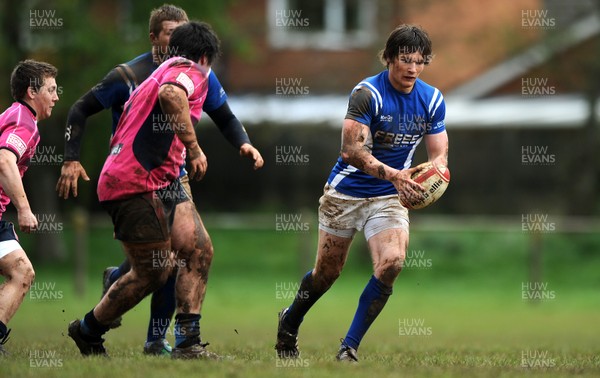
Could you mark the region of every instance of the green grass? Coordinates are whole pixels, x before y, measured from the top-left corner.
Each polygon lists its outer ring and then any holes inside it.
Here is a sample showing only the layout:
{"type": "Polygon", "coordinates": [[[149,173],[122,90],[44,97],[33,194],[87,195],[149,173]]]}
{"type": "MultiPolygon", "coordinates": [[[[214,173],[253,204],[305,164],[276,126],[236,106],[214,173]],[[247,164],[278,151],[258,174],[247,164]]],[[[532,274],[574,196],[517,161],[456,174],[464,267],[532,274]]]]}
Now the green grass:
{"type": "Polygon", "coordinates": [[[111,359],[82,358],[66,334],[68,321],[82,316],[97,303],[100,287],[99,279],[103,266],[120,262],[120,248],[107,229],[91,233],[91,243],[95,249],[89,259],[87,292],[79,298],[74,293],[71,264],[36,267],[38,285],[53,285],[54,300],[39,300],[30,294],[11,323],[11,340],[5,345],[12,357],[1,361],[0,376],[100,377],[133,376],[153,377],[178,376],[226,377],[399,376],[435,377],[440,376],[600,376],[600,329],[597,325],[600,313],[597,272],[600,265],[597,254],[589,254],[588,249],[597,247],[598,237],[587,235],[546,235],[544,241],[543,278],[555,295],[551,299],[534,303],[522,300],[521,284],[528,280],[527,257],[528,236],[520,233],[437,233],[433,235],[416,232],[411,236],[411,249],[425,252],[420,259],[430,259],[430,268],[405,268],[395,286],[394,295],[363,341],[359,352],[360,364],[352,366],[335,363],[334,356],[352,318],[360,292],[371,274],[364,243],[358,237],[346,269],[334,286],[307,316],[300,334],[301,359],[291,364],[275,359],[274,345],[278,311],[289,304],[290,292],[277,287],[295,285],[314,257],[314,235],[251,230],[242,231],[210,230],[216,252],[202,317],[202,335],[212,351],[233,357],[224,361],[174,361],[144,356],[141,351],[146,331],[149,301],[145,300],[125,316],[123,326],[108,333],[106,345],[111,359]],[[522,366],[524,353],[528,363],[541,366],[528,368],[522,366]],[[61,365],[53,367],[34,367],[38,364],[61,365]],[[414,332],[426,335],[406,335],[414,332]]]}

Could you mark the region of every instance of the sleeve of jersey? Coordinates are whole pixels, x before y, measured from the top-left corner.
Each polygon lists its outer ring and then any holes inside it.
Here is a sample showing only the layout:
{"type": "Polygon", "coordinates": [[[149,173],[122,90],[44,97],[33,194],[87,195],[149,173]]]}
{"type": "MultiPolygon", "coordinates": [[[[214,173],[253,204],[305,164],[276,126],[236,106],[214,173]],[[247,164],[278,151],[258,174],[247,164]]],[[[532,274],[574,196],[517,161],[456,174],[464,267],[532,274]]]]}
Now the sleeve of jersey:
{"type": "Polygon", "coordinates": [[[0,149],[7,149],[14,153],[19,161],[26,152],[27,152],[28,144],[32,137],[32,130],[26,127],[16,127],[16,124],[11,124],[6,127],[0,135],[0,149]]]}
{"type": "Polygon", "coordinates": [[[162,79],[159,83],[160,86],[167,84],[172,84],[177,86],[186,91],[190,106],[190,116],[194,124],[198,122],[202,113],[202,106],[205,99],[208,85],[207,76],[198,69],[184,65],[180,65],[171,67],[163,76],[162,79]]]}
{"type": "Polygon", "coordinates": [[[439,90],[435,89],[434,93],[429,105],[428,109],[431,121],[430,126],[427,131],[427,134],[436,134],[441,132],[445,130],[445,115],[446,111],[445,102],[442,94],[439,90]]]}
{"type": "Polygon", "coordinates": [[[375,106],[374,101],[375,101],[370,90],[363,87],[359,87],[354,90],[350,96],[347,113],[345,117],[347,119],[351,119],[365,125],[370,125],[375,115],[373,111],[375,106]]]}
{"type": "Polygon", "coordinates": [[[211,70],[208,79],[208,88],[206,97],[205,101],[203,105],[203,110],[208,113],[216,110],[222,106],[227,100],[227,95],[213,70],[211,70]]]}
{"type": "Polygon", "coordinates": [[[115,69],[113,69],[97,84],[91,90],[95,97],[102,105],[106,109],[111,107],[115,104],[124,104],[129,97],[130,93],[133,89],[133,87],[130,88],[123,80],[123,78],[119,75],[115,69]]]}
{"type": "Polygon", "coordinates": [[[207,79],[205,75],[197,69],[189,68],[191,67],[182,65],[180,66],[175,66],[171,68],[163,75],[162,79],[159,83],[159,86],[170,84],[176,85],[186,91],[189,101],[202,97],[207,88],[207,79]]]}

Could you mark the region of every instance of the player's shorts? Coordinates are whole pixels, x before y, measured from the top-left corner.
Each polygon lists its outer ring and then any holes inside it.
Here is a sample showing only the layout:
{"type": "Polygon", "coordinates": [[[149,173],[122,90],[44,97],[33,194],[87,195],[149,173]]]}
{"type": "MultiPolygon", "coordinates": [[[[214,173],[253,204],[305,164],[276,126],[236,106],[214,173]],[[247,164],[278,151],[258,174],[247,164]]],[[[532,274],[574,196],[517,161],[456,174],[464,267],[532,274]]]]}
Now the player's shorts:
{"type": "Polygon", "coordinates": [[[352,238],[356,231],[364,230],[365,237],[368,241],[372,236],[389,229],[402,229],[409,233],[409,220],[407,208],[401,205],[397,195],[390,195],[366,198],[355,197],[343,194],[337,191],[327,183],[324,188],[324,193],[319,202],[319,228],[331,234],[345,238],[352,238]]]}
{"type": "Polygon", "coordinates": [[[139,194],[123,200],[104,201],[100,203],[111,216],[113,222],[115,238],[123,242],[136,243],[148,243],[165,241],[170,238],[170,230],[173,223],[176,204],[190,200],[179,180],[175,180],[168,187],[152,192],[139,194]]]}
{"type": "Polygon", "coordinates": [[[12,222],[4,221],[0,221],[0,259],[7,255],[16,250],[22,249],[18,241],[18,238],[14,229],[14,225],[12,222]]]}

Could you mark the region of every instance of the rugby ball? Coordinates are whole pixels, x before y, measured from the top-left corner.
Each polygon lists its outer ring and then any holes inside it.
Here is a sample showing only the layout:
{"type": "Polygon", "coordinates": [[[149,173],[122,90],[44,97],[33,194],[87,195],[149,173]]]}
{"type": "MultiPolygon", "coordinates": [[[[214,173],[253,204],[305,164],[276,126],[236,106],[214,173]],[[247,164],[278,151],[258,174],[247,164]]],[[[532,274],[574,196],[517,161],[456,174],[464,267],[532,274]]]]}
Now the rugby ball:
{"type": "Polygon", "coordinates": [[[450,180],[450,173],[448,168],[444,165],[429,162],[421,164],[422,168],[414,173],[411,178],[425,188],[424,199],[411,202],[403,199],[401,199],[402,204],[409,209],[422,209],[436,202],[443,194],[447,188],[450,180]]]}

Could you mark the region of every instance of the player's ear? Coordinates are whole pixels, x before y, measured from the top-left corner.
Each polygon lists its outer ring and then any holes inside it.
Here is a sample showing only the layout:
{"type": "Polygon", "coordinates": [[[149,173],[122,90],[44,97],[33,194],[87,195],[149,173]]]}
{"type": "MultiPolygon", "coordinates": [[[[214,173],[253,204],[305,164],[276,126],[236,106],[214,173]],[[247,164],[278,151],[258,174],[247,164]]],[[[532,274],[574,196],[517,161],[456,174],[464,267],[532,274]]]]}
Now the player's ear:
{"type": "Polygon", "coordinates": [[[26,94],[26,98],[31,99],[35,98],[35,96],[37,92],[33,86],[29,86],[27,89],[26,94]]]}
{"type": "Polygon", "coordinates": [[[149,34],[149,38],[152,45],[155,45],[158,39],[158,37],[153,34],[155,33],[151,32],[149,34]]]}

